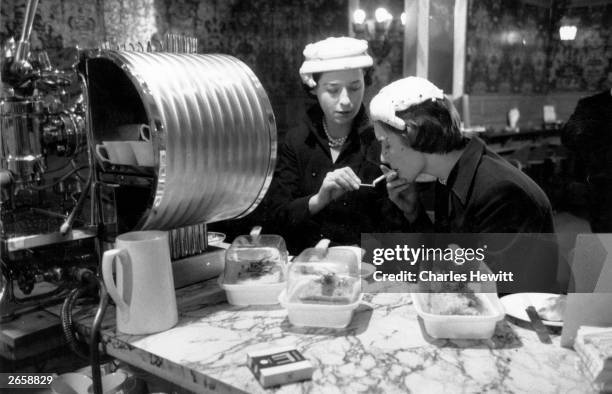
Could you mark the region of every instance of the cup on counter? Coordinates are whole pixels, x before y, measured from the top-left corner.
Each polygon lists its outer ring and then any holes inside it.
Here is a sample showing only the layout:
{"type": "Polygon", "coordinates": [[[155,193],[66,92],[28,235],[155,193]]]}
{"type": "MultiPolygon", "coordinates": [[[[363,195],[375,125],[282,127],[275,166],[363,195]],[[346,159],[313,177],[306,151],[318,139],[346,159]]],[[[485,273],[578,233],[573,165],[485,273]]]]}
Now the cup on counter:
{"type": "Polygon", "coordinates": [[[140,166],[150,167],[154,166],[154,157],[153,146],[150,142],[136,141],[129,141],[131,147],[135,156],[137,165],[140,166]]]}
{"type": "MultiPolygon", "coordinates": [[[[118,371],[116,372],[110,373],[101,377],[102,391],[103,394],[142,394],[147,391],[144,386],[140,384],[133,378],[122,372],[118,371]]],[[[87,393],[90,394],[94,393],[93,383],[88,389],[87,393]]]]}
{"type": "Polygon", "coordinates": [[[130,141],[102,141],[102,144],[97,144],[95,148],[96,154],[100,160],[114,164],[127,165],[137,165],[137,160],[132,147],[130,141]]]}
{"type": "Polygon", "coordinates": [[[57,394],[76,394],[87,393],[88,389],[92,384],[92,379],[84,374],[78,373],[66,373],[55,377],[50,386],[52,393],[57,394]]]}
{"type": "Polygon", "coordinates": [[[118,127],[118,134],[128,140],[126,142],[130,144],[135,158],[135,164],[139,166],[152,167],[154,164],[154,155],[153,146],[151,142],[151,132],[149,126],[145,124],[127,124],[118,127]],[[140,139],[138,141],[134,140],[136,138],[140,139]]]}
{"type": "Polygon", "coordinates": [[[121,234],[116,239],[115,248],[105,252],[102,261],[102,275],[109,294],[116,304],[117,326],[118,331],[133,335],[154,333],[166,330],[174,326],[178,320],[173,274],[170,261],[168,234],[164,231],[137,231],[121,234]]]}

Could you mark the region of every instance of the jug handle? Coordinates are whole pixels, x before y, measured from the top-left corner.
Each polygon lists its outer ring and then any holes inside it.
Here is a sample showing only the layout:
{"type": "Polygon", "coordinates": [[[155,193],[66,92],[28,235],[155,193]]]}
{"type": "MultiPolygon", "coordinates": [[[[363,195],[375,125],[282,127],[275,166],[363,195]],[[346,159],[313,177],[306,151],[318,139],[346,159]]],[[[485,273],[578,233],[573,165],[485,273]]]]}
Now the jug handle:
{"type": "Polygon", "coordinates": [[[125,249],[112,249],[104,252],[102,262],[102,269],[103,279],[109,294],[120,309],[128,311],[128,305],[119,294],[113,278],[113,264],[117,256],[121,264],[127,269],[127,264],[130,259],[129,255],[125,249]]]}

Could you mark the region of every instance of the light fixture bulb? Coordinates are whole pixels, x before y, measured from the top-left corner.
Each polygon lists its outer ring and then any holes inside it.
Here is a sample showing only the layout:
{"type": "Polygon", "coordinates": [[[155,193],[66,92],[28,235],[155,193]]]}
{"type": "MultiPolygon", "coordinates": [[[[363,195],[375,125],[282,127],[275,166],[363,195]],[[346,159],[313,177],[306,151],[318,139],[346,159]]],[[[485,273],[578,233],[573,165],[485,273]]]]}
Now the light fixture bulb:
{"type": "Polygon", "coordinates": [[[362,24],[364,23],[366,18],[366,14],[364,10],[362,9],[356,9],[353,14],[353,22],[357,24],[362,24]]]}
{"type": "Polygon", "coordinates": [[[564,25],[559,28],[559,32],[560,38],[562,41],[566,41],[573,40],[576,38],[577,30],[577,26],[573,25],[564,25]]]}
{"type": "Polygon", "coordinates": [[[406,22],[406,12],[402,12],[400,18],[402,26],[405,26],[406,22]]]}
{"type": "Polygon", "coordinates": [[[385,22],[391,19],[392,19],[392,15],[383,7],[381,7],[376,9],[375,14],[375,18],[376,22],[380,23],[385,22]]]}

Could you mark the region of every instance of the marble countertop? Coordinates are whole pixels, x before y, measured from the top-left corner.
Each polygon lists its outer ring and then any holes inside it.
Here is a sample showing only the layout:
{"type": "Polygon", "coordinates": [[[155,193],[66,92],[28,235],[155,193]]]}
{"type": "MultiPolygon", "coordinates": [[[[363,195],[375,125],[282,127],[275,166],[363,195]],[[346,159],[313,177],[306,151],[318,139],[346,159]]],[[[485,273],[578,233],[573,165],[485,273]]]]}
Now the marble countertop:
{"type": "MultiPolygon", "coordinates": [[[[578,357],[574,351],[560,347],[560,336],[553,336],[553,345],[540,343],[535,332],[503,320],[497,324],[494,336],[489,340],[434,340],[425,333],[408,294],[365,294],[349,326],[342,330],[293,327],[288,321],[286,310],[279,306],[261,307],[238,307],[227,304],[224,294],[214,279],[176,291],[179,310],[179,323],[171,330],[147,336],[134,336],[117,333],[114,327],[114,310],[109,307],[102,333],[104,348],[108,354],[194,392],[303,393],[408,393],[488,392],[503,393],[582,393],[590,391],[588,380],[578,371],[576,364],[578,357]],[[314,364],[315,370],[311,381],[286,385],[266,390],[262,388],[246,365],[246,352],[277,346],[294,346],[314,364]]],[[[79,317],[82,322],[91,322],[91,312],[79,317]]]]}

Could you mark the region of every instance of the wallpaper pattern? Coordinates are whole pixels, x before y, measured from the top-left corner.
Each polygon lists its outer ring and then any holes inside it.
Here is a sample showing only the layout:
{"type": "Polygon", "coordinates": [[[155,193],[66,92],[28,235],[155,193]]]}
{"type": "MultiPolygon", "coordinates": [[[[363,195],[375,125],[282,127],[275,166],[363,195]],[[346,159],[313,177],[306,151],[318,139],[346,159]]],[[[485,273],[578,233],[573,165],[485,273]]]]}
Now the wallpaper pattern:
{"type": "MultiPolygon", "coordinates": [[[[279,123],[285,124],[288,117],[287,98],[305,97],[299,80],[298,70],[303,60],[302,52],[305,45],[329,36],[348,35],[348,0],[104,0],[86,1],[70,0],[47,0],[39,2],[32,37],[32,50],[46,48],[52,61],[59,56],[61,47],[77,45],[82,48],[97,47],[103,41],[109,41],[120,45],[140,42],[144,44],[153,38],[161,38],[166,32],[191,35],[199,38],[199,53],[226,53],[241,59],[252,69],[261,81],[275,107],[279,123]]],[[[27,0],[3,0],[0,12],[0,42],[4,43],[8,37],[19,37],[27,0]]]]}
{"type": "Polygon", "coordinates": [[[612,86],[612,8],[612,4],[604,4],[588,7],[574,7],[564,10],[564,14],[577,20],[578,33],[575,41],[560,41],[558,31],[561,15],[551,15],[551,8],[519,1],[511,2],[499,0],[469,0],[466,59],[466,91],[471,94],[492,93],[509,94],[513,93],[538,94],[554,91],[593,91],[612,86]]]}
{"type": "MultiPolygon", "coordinates": [[[[103,41],[107,40],[121,44],[128,42],[147,41],[156,30],[155,8],[153,0],[103,0],[89,1],[67,0],[39,1],[32,34],[32,50],[39,50],[43,48],[47,50],[52,60],[61,47],[76,46],[83,48],[97,47],[103,41]]],[[[8,37],[19,38],[26,8],[26,0],[4,0],[0,13],[0,40],[4,43],[8,37]]]]}
{"type": "Polygon", "coordinates": [[[589,7],[571,8],[570,17],[577,19],[578,32],[575,40],[562,42],[557,34],[553,34],[551,62],[549,78],[551,90],[585,90],[594,91],[612,87],[612,4],[589,7]]]}
{"type": "Polygon", "coordinates": [[[330,36],[346,35],[348,26],[347,20],[348,0],[342,0],[212,0],[204,1],[178,0],[166,0],[158,2],[159,32],[181,32],[195,35],[199,40],[199,51],[205,53],[221,52],[235,56],[249,65],[260,79],[271,97],[275,99],[295,96],[301,89],[298,70],[303,60],[302,52],[305,44],[330,36]]]}

